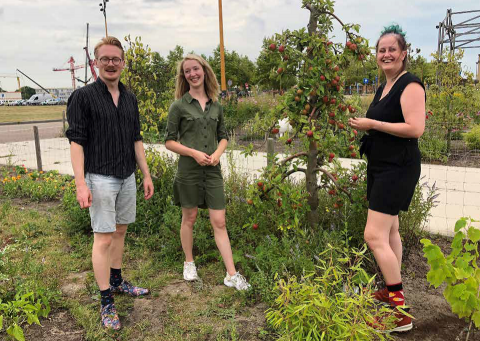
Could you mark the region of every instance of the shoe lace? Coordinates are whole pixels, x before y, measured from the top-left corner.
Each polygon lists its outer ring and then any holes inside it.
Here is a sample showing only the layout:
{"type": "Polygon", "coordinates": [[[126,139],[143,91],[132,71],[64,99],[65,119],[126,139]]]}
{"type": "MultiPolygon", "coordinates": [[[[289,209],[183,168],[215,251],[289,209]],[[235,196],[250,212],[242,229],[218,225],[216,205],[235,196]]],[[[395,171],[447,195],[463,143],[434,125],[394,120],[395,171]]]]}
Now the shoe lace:
{"type": "Polygon", "coordinates": [[[234,276],[234,279],[237,283],[240,288],[244,288],[248,286],[248,283],[245,277],[242,275],[238,273],[234,276]]]}
{"type": "Polygon", "coordinates": [[[113,304],[109,304],[104,307],[103,314],[108,315],[112,315],[116,314],[116,310],[114,305],[113,304]]]}
{"type": "Polygon", "coordinates": [[[185,270],[190,273],[195,272],[196,270],[196,269],[195,265],[191,263],[187,263],[185,266],[185,270]]]}

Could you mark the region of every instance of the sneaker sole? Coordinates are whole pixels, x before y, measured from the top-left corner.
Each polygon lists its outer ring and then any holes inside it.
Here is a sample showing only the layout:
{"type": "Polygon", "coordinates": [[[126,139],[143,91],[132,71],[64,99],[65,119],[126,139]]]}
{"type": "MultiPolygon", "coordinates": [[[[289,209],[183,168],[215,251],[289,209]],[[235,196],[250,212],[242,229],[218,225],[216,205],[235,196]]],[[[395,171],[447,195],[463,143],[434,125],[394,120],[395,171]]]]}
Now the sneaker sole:
{"type": "Polygon", "coordinates": [[[388,332],[405,332],[410,331],[413,327],[413,323],[411,323],[404,326],[400,326],[393,329],[388,332]]]}
{"type": "Polygon", "coordinates": [[[184,274],[184,277],[183,277],[185,281],[195,281],[200,280],[200,278],[197,274],[197,277],[191,278],[187,278],[184,274]]]}

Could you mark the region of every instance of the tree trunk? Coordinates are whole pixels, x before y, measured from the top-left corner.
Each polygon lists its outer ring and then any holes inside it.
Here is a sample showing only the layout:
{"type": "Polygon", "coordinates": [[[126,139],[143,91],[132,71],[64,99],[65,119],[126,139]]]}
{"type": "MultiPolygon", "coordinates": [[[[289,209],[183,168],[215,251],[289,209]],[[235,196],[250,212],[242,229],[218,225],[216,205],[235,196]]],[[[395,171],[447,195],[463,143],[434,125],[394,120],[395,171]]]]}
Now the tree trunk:
{"type": "MultiPolygon", "coordinates": [[[[307,160],[306,183],[308,195],[308,203],[310,207],[310,210],[307,217],[310,227],[314,230],[319,224],[319,215],[318,208],[319,204],[317,184],[318,182],[316,173],[318,149],[316,142],[313,140],[310,142],[307,160]]],[[[308,26],[307,26],[309,35],[313,35],[317,34],[318,20],[320,13],[315,6],[309,6],[307,7],[310,11],[310,16],[308,26]]],[[[313,56],[309,57],[313,59],[313,56]]]]}
{"type": "Polygon", "coordinates": [[[307,190],[308,194],[308,203],[310,207],[310,210],[307,217],[310,227],[313,229],[317,227],[319,223],[319,217],[318,208],[319,204],[317,184],[317,174],[315,170],[317,166],[317,157],[318,151],[316,142],[312,140],[310,142],[307,160],[306,183],[307,190]]]}

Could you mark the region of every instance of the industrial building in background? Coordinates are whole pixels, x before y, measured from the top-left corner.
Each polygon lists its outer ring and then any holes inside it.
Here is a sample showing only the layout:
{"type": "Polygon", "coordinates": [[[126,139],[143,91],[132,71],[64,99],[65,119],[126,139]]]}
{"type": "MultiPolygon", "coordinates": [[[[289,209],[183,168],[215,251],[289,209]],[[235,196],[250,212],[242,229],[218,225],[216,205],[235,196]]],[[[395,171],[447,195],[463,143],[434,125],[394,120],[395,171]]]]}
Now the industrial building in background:
{"type": "Polygon", "coordinates": [[[64,101],[67,101],[71,94],[73,93],[74,89],[70,88],[47,88],[44,90],[45,89],[35,88],[36,94],[45,94],[49,93],[50,94],[54,97],[64,101]]]}

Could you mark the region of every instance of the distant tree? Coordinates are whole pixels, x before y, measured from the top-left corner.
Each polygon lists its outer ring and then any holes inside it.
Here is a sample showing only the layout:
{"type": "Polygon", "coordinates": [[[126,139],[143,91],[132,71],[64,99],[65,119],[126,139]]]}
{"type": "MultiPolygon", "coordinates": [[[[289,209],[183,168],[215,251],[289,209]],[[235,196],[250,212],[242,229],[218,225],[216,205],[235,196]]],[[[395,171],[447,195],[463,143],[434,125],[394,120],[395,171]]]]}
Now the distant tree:
{"type": "Polygon", "coordinates": [[[0,87],[0,92],[6,92],[6,90],[4,90],[4,89],[0,87]]]}
{"type": "MultiPolygon", "coordinates": [[[[255,63],[253,62],[246,56],[239,55],[236,51],[231,51],[225,50],[225,72],[226,80],[232,80],[232,85],[238,85],[242,86],[246,83],[250,84],[254,82],[255,72],[255,63]]],[[[218,46],[213,52],[213,56],[208,57],[207,60],[212,67],[219,81],[220,81],[220,72],[221,68],[220,63],[220,47],[218,46]]]]}
{"type": "Polygon", "coordinates": [[[152,52],[151,67],[153,72],[156,76],[156,80],[152,87],[158,97],[159,102],[166,108],[170,105],[174,98],[174,93],[176,70],[178,62],[183,58],[184,50],[182,47],[177,45],[174,49],[170,51],[166,58],[161,56],[158,52],[152,52]]]}
{"type": "Polygon", "coordinates": [[[262,49],[258,58],[257,59],[257,65],[255,82],[263,88],[268,89],[274,89],[278,90],[283,89],[287,89],[296,84],[297,82],[296,76],[297,66],[291,66],[285,70],[281,77],[278,76],[277,71],[280,66],[288,61],[290,57],[288,53],[282,54],[270,54],[268,48],[271,41],[275,39],[275,37],[269,37],[263,39],[262,49]]]}
{"type": "Polygon", "coordinates": [[[15,90],[18,92],[20,91],[21,93],[22,99],[28,99],[37,92],[32,88],[28,86],[24,86],[19,89],[15,90]]]}
{"type": "MultiPolygon", "coordinates": [[[[348,66],[345,70],[345,85],[347,86],[359,84],[363,84],[363,81],[366,77],[371,85],[379,75],[378,71],[378,67],[376,62],[376,58],[374,54],[369,54],[371,55],[366,56],[364,60],[360,63],[352,61],[348,64],[348,66]]],[[[355,58],[359,59],[355,56],[349,56],[349,59],[355,58]]]]}

